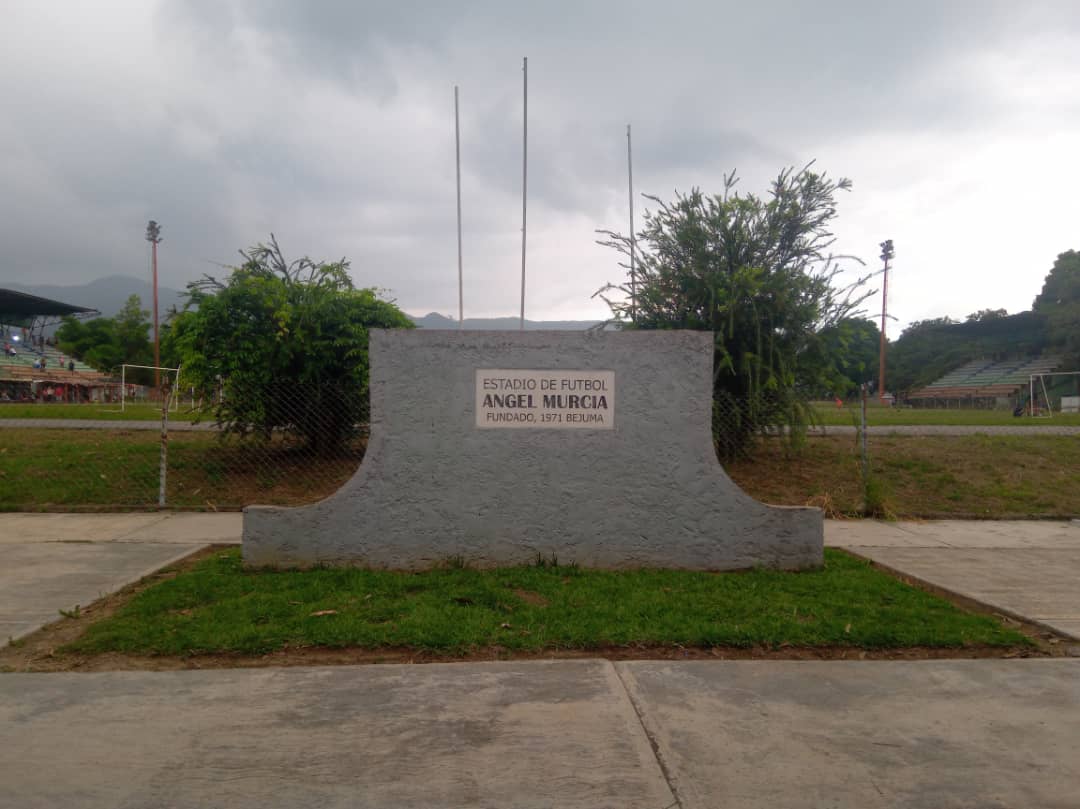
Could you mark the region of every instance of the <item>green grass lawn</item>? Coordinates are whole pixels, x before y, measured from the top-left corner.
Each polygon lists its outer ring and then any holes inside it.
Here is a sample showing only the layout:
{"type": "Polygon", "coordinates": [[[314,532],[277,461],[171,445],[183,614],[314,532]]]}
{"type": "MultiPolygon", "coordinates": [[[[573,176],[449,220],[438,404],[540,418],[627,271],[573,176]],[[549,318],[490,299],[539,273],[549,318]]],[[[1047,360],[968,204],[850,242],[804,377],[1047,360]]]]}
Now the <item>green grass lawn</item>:
{"type": "MultiPolygon", "coordinates": [[[[1080,426],[1080,414],[1056,414],[1050,418],[1013,417],[1010,411],[992,410],[980,410],[888,408],[873,405],[868,408],[868,422],[872,425],[973,425],[977,426],[1000,425],[1025,425],[1040,426],[1057,425],[1080,426]]],[[[128,404],[121,413],[119,404],[63,404],[43,403],[31,404],[12,403],[0,405],[0,418],[9,419],[148,420],[161,420],[161,405],[154,403],[128,404]]],[[[854,403],[838,409],[832,403],[817,403],[814,408],[820,423],[827,426],[852,425],[859,417],[858,407],[854,403]]],[[[192,420],[191,408],[183,405],[176,411],[170,411],[169,420],[192,420]]]]}
{"type": "MultiPolygon", "coordinates": [[[[122,413],[120,403],[92,403],[78,404],[56,403],[2,403],[0,407],[0,419],[49,419],[161,421],[161,405],[157,403],[127,403],[122,413]]],[[[191,421],[191,409],[181,406],[169,413],[169,420],[191,421]]]]}
{"type": "MultiPolygon", "coordinates": [[[[0,510],[62,510],[80,507],[109,509],[154,506],[159,499],[160,433],[154,430],[84,430],[3,428],[0,432],[0,510]]],[[[222,439],[216,432],[173,432],[169,439],[166,502],[171,507],[221,508],[257,503],[292,505],[314,502],[337,490],[355,471],[364,452],[362,438],[333,457],[316,457],[284,439],[265,445],[222,439]]]]}
{"type": "MultiPolygon", "coordinates": [[[[888,510],[900,517],[982,517],[986,518],[1065,517],[1080,515],[1080,436],[873,436],[869,448],[873,473],[885,489],[888,510]]],[[[153,506],[157,503],[160,437],[157,431],[22,429],[0,429],[0,510],[110,509],[153,506]]],[[[250,504],[295,505],[314,502],[336,491],[355,472],[364,451],[362,438],[333,458],[317,457],[282,439],[267,445],[221,440],[214,432],[174,432],[169,440],[166,500],[169,506],[192,508],[235,508],[250,504]]],[[[782,505],[817,504],[844,514],[856,514],[862,505],[858,446],[853,436],[810,437],[795,453],[780,439],[762,440],[751,456],[724,465],[729,475],[748,493],[764,502],[782,505]]]]}
{"type": "MultiPolygon", "coordinates": [[[[1056,414],[1048,418],[1015,417],[1007,410],[947,409],[918,409],[902,407],[891,408],[874,405],[868,407],[867,418],[870,426],[932,425],[1015,426],[1080,426],[1080,414],[1056,414]]],[[[814,408],[820,423],[827,426],[851,426],[859,422],[861,415],[858,403],[847,404],[841,409],[830,403],[817,403],[814,408]]]]}
{"type": "Polygon", "coordinates": [[[839,551],[827,550],[825,567],[821,571],[794,573],[761,570],[722,574],[671,570],[603,571],[541,564],[483,571],[454,565],[417,573],[355,569],[319,569],[307,571],[244,571],[238,548],[219,552],[174,577],[148,587],[111,616],[93,625],[63,652],[161,655],[216,653],[259,654],[294,647],[406,648],[454,655],[492,647],[524,651],[598,648],[631,645],[844,647],[870,649],[906,647],[1029,646],[1025,636],[990,618],[966,613],[941,599],[908,586],[839,551]]]}

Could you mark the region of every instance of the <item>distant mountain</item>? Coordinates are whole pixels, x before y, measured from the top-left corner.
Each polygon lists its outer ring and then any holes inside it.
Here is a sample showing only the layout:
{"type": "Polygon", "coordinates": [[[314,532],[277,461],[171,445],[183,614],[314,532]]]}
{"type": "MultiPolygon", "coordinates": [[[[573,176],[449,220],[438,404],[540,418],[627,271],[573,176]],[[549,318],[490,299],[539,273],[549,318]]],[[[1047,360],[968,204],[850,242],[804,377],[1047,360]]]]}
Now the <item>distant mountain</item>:
{"type": "MultiPolygon", "coordinates": [[[[519,317],[504,317],[500,318],[465,318],[464,329],[483,330],[501,330],[514,331],[519,329],[519,317]]],[[[535,321],[525,320],[525,330],[585,330],[597,325],[599,321],[535,321]]],[[[459,329],[458,320],[433,312],[421,317],[410,316],[418,328],[428,329],[455,330],[459,329]]]]}
{"type": "MultiPolygon", "coordinates": [[[[121,275],[113,275],[79,285],[34,285],[0,282],[0,287],[7,288],[70,304],[96,309],[105,317],[112,317],[118,313],[130,295],[138,294],[144,309],[152,309],[152,284],[144,279],[121,275]]],[[[465,329],[518,331],[519,319],[515,317],[497,318],[465,318],[465,329]]],[[[537,321],[525,320],[525,330],[585,330],[596,325],[598,321],[537,321]]],[[[432,330],[458,330],[458,320],[433,312],[421,317],[410,316],[417,327],[432,330]]],[[[173,305],[182,308],[185,298],[184,292],[159,285],[159,310],[162,320],[173,305]]]]}
{"type": "MultiPolygon", "coordinates": [[[[119,312],[130,295],[139,294],[144,310],[152,310],[153,299],[152,284],[146,280],[129,276],[114,275],[95,280],[81,285],[27,285],[0,281],[0,287],[11,289],[74,305],[96,309],[105,317],[111,317],[119,312]]],[[[182,307],[185,293],[158,285],[159,314],[163,320],[172,305],[182,307]]]]}

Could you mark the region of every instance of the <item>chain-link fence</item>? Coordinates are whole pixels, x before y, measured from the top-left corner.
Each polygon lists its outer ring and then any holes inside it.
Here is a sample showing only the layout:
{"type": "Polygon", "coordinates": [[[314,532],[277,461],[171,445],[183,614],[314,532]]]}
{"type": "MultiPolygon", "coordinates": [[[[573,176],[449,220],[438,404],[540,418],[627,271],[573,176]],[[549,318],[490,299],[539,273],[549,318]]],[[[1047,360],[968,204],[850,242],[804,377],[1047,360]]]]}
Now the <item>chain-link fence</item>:
{"type": "MultiPolygon", "coordinates": [[[[730,476],[745,490],[761,501],[774,504],[818,506],[830,517],[917,518],[921,519],[1074,518],[1080,515],[1080,420],[1067,415],[1051,420],[1019,419],[1009,410],[914,409],[879,402],[862,390],[844,401],[834,400],[802,403],[810,417],[804,432],[799,417],[776,420],[779,424],[796,426],[760,430],[724,457],[723,420],[716,421],[719,453],[730,476]]],[[[727,424],[741,424],[728,418],[727,424]]]]}
{"type": "MultiPolygon", "coordinates": [[[[331,384],[231,383],[206,391],[184,390],[179,404],[168,410],[163,430],[161,402],[131,403],[121,413],[114,403],[81,404],[80,420],[35,419],[7,420],[0,429],[0,510],[237,509],[250,504],[301,505],[328,497],[355,473],[367,445],[367,401],[362,392],[331,384]]],[[[872,428],[863,430],[862,399],[813,403],[772,392],[756,396],[718,396],[713,407],[713,435],[717,456],[732,479],[753,497],[776,505],[817,505],[830,516],[973,517],[1080,515],[1080,433],[1080,426],[1045,427],[1035,436],[1030,426],[970,426],[888,427],[904,414],[896,408],[870,408],[872,428]]],[[[34,412],[63,415],[74,405],[42,404],[34,412]]],[[[989,419],[992,414],[971,412],[969,420],[989,419]]]]}
{"type": "Polygon", "coordinates": [[[865,450],[865,434],[858,420],[848,423],[855,410],[846,409],[840,417],[844,424],[836,428],[837,413],[828,413],[832,426],[824,427],[822,417],[822,404],[810,401],[796,392],[779,390],[746,395],[718,394],[713,403],[713,437],[718,459],[732,479],[749,494],[764,502],[779,505],[816,506],[832,517],[867,513],[869,467],[861,462],[860,445],[865,450]]]}
{"type": "Polygon", "coordinates": [[[367,442],[367,401],[362,392],[326,384],[305,386],[270,382],[246,385],[224,385],[210,392],[185,391],[178,406],[173,391],[167,410],[161,402],[118,410],[115,406],[87,404],[71,420],[54,418],[56,411],[38,410],[51,418],[9,421],[0,434],[0,509],[33,510],[144,508],[236,509],[253,503],[299,505],[327,497],[352,476],[362,459],[367,442]]]}

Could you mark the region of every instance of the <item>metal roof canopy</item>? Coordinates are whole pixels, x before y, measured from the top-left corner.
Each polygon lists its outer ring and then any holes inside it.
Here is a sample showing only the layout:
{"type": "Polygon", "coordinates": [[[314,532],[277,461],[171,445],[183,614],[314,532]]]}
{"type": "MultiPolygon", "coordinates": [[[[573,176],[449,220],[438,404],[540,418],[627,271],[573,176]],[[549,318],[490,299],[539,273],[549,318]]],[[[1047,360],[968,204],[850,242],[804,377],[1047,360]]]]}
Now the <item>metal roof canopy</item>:
{"type": "Polygon", "coordinates": [[[0,288],[0,324],[30,328],[37,317],[99,314],[98,310],[60,302],[13,290],[0,288]]]}

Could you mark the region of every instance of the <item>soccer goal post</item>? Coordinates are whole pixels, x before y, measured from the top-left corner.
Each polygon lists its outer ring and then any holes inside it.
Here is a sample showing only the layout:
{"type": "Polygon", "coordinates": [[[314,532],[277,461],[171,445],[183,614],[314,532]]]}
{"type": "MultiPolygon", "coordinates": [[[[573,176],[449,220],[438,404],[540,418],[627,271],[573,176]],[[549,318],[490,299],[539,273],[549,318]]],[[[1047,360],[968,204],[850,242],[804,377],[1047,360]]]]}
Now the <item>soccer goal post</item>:
{"type": "Polygon", "coordinates": [[[173,412],[178,412],[180,397],[178,393],[178,387],[180,367],[173,368],[132,364],[121,364],[121,412],[125,412],[126,403],[130,397],[128,393],[127,370],[133,369],[156,370],[165,373],[165,380],[169,381],[168,374],[172,374],[170,388],[171,392],[169,404],[169,409],[173,412]]]}
{"type": "Polygon", "coordinates": [[[1029,388],[1028,415],[1035,417],[1051,417],[1053,413],[1053,404],[1055,396],[1059,401],[1058,412],[1066,412],[1066,401],[1071,405],[1080,394],[1080,371],[1068,371],[1066,372],[1049,372],[1029,375],[1029,388]]]}

